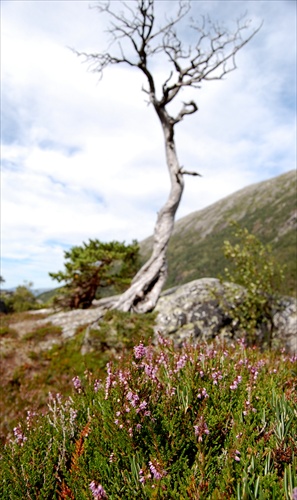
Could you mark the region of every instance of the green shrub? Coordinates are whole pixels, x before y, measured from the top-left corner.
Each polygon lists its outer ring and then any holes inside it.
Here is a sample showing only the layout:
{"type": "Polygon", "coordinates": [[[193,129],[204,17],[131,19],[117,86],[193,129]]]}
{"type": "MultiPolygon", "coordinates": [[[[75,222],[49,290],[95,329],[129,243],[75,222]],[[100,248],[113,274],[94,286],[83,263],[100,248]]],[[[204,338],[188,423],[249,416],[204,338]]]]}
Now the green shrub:
{"type": "Polygon", "coordinates": [[[30,310],[37,309],[40,307],[32,291],[31,292],[32,283],[28,283],[23,285],[18,286],[14,292],[10,294],[3,292],[1,295],[1,299],[5,304],[9,313],[19,313],[24,312],[30,310]]]}
{"type": "Polygon", "coordinates": [[[245,228],[241,228],[238,224],[233,222],[235,243],[233,244],[229,241],[224,241],[224,254],[231,264],[231,268],[225,268],[224,281],[235,283],[243,287],[242,293],[235,287],[225,287],[226,301],[221,304],[233,321],[237,328],[243,332],[250,343],[259,343],[271,346],[273,335],[273,315],[277,306],[278,291],[284,276],[283,269],[272,256],[270,247],[263,244],[245,228]],[[262,332],[258,339],[257,334],[258,327],[262,332]]]}

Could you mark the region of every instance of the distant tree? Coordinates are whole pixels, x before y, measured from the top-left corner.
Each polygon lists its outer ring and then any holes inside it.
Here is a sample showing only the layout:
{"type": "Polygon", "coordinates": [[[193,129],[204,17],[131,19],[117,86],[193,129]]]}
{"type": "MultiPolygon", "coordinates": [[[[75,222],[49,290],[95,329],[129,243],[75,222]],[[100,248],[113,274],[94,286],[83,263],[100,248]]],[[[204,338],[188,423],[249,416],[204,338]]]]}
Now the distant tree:
{"type": "Polygon", "coordinates": [[[39,307],[35,296],[32,290],[33,282],[25,282],[24,284],[17,287],[14,292],[3,292],[1,297],[6,307],[6,312],[24,312],[30,310],[35,309],[39,307]]]}
{"type": "Polygon", "coordinates": [[[85,243],[81,246],[75,246],[64,253],[66,261],[65,266],[65,270],[57,273],[48,273],[51,277],[59,282],[65,283],[60,296],[58,296],[58,302],[64,307],[73,309],[78,308],[87,308],[91,306],[92,302],[98,293],[107,287],[112,287],[113,292],[121,292],[129,286],[132,278],[139,267],[139,248],[136,241],[129,245],[115,241],[104,243],[97,240],[89,240],[89,243],[85,243]]]}
{"type": "MultiPolygon", "coordinates": [[[[167,276],[167,248],[173,230],[175,214],[180,202],[184,187],[184,175],[200,175],[181,166],[177,156],[174,134],[175,126],[187,116],[196,112],[198,107],[194,100],[189,100],[181,105],[180,110],[174,114],[170,113],[168,108],[184,89],[199,89],[203,81],[220,80],[236,68],[235,57],[238,51],[250,41],[260,28],[248,32],[249,23],[242,18],[238,20],[233,32],[207,18],[202,18],[200,23],[190,19],[187,34],[194,33],[194,38],[190,44],[183,41],[177,31],[177,27],[190,11],[190,1],[166,2],[167,14],[163,22],[155,18],[155,0],[135,0],[121,3],[123,10],[119,10],[118,2],[99,2],[97,8],[100,13],[108,15],[110,24],[107,30],[111,37],[111,42],[107,50],[99,53],[76,53],[85,57],[90,64],[92,70],[102,76],[104,70],[110,65],[125,64],[142,72],[146,81],[146,86],[142,89],[146,94],[156,113],[163,131],[167,163],[171,184],[171,188],[168,199],[158,214],[154,232],[154,242],[152,255],[135,276],[131,285],[111,307],[126,311],[146,312],[152,310],[155,306],[167,276]],[[161,85],[157,84],[153,63],[155,57],[162,61],[163,67],[168,73],[161,85]],[[171,14],[175,5],[178,6],[175,14],[171,14]]],[[[121,92],[121,83],[118,81],[118,91],[121,92]]]]}
{"type": "Polygon", "coordinates": [[[0,283],[6,282],[5,281],[5,280],[0,274],[0,283]]]}

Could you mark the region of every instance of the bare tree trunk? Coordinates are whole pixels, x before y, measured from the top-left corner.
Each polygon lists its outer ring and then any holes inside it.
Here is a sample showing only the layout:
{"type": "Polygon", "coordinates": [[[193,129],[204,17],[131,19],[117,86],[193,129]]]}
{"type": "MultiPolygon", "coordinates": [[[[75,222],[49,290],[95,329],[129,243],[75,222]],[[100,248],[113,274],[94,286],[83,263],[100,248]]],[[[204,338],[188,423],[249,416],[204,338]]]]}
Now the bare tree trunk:
{"type": "Polygon", "coordinates": [[[171,188],[169,196],[165,204],[158,214],[157,220],[154,231],[154,238],[153,251],[150,258],[136,274],[129,289],[121,295],[118,301],[114,304],[113,308],[124,311],[135,311],[140,313],[144,313],[153,310],[157,302],[167,277],[167,250],[169,242],[174,226],[175,215],[180,202],[184,187],[184,179],[179,164],[176,151],[174,139],[174,132],[173,128],[174,124],[170,118],[164,110],[156,109],[162,124],[164,134],[167,166],[168,166],[171,183],[171,188]]]}

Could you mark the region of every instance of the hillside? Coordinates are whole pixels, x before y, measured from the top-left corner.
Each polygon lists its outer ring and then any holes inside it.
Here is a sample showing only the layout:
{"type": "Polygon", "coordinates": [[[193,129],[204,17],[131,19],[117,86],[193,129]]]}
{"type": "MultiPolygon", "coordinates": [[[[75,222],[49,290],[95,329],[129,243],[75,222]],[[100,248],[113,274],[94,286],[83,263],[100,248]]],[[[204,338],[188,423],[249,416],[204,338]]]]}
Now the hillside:
{"type": "MultiPolygon", "coordinates": [[[[282,292],[286,294],[296,294],[297,272],[297,195],[296,172],[291,171],[277,177],[246,187],[200,211],[194,212],[176,222],[174,232],[170,242],[168,253],[169,271],[166,288],[186,283],[192,280],[204,277],[217,277],[223,273],[224,268],[227,264],[222,251],[223,242],[227,239],[232,241],[232,230],[229,224],[231,220],[237,221],[260,239],[263,243],[271,245],[275,257],[281,265],[286,265],[285,278],[282,292]]],[[[141,252],[144,261],[149,256],[152,246],[152,236],[140,242],[141,252]]]]}

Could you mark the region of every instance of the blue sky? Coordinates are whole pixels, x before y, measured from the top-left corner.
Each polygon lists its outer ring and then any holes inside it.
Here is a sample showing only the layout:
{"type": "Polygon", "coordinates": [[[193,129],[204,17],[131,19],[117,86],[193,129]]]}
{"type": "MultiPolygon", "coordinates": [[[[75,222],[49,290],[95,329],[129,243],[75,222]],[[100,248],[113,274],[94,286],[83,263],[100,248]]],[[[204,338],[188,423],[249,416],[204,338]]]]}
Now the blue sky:
{"type": "MultiPolygon", "coordinates": [[[[99,52],[107,46],[106,21],[95,9],[89,9],[97,2],[81,1],[43,1],[1,0],[1,123],[1,274],[6,280],[5,287],[12,287],[31,280],[36,288],[57,286],[47,274],[63,268],[63,251],[90,239],[130,241],[135,238],[140,240],[152,234],[157,214],[169,192],[169,179],[166,167],[161,129],[152,107],[147,106],[141,87],[145,83],[141,74],[129,67],[115,66],[107,69],[101,82],[68,48],[99,52]]],[[[214,19],[231,25],[245,10],[255,27],[263,20],[263,27],[253,40],[238,54],[236,71],[229,74],[224,81],[205,83],[202,88],[191,93],[200,108],[197,113],[188,117],[175,128],[180,164],[203,174],[202,178],[186,177],[186,185],[177,218],[202,208],[245,186],[283,173],[296,167],[296,2],[292,0],[220,1],[192,1],[193,18],[208,13],[214,19]]],[[[177,2],[157,2],[160,12],[175,9],[177,2]]],[[[164,77],[164,66],[156,63],[155,70],[158,82],[164,77]]],[[[187,38],[190,31],[183,29],[183,35],[187,38]]]]}

